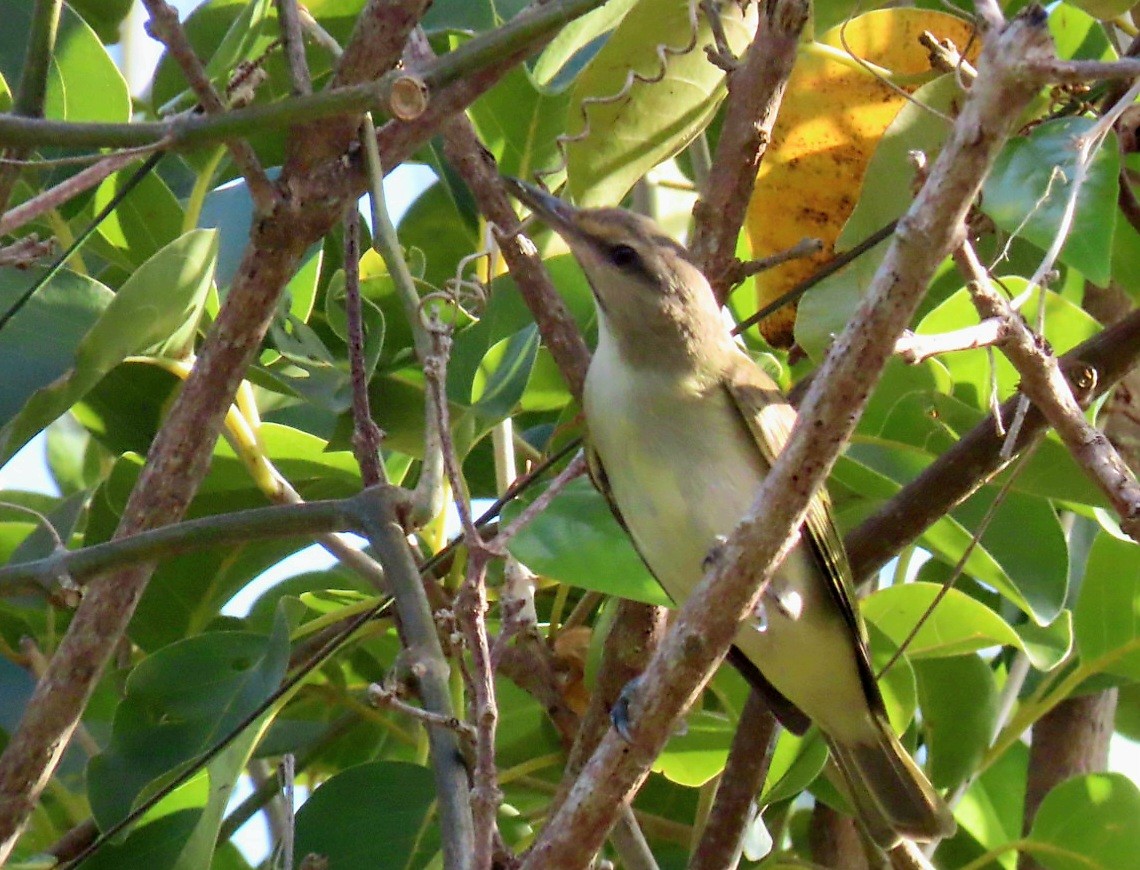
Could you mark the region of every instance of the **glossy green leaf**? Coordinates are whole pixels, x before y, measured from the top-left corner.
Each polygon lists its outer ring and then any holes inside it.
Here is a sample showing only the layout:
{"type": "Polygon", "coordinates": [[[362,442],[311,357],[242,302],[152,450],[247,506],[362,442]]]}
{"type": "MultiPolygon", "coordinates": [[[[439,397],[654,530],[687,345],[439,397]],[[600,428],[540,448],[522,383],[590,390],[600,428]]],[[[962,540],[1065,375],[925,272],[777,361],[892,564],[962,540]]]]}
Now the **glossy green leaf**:
{"type": "Polygon", "coordinates": [[[535,62],[533,72],[535,80],[544,86],[556,90],[563,90],[604,45],[607,37],[637,0],[610,0],[602,6],[571,22],[560,30],[541,53],[535,62]]]}
{"type": "Polygon", "coordinates": [[[299,862],[309,853],[324,856],[332,867],[344,870],[405,870],[427,828],[433,824],[435,792],[431,770],[419,765],[393,762],[372,762],[347,769],[324,782],[296,813],[295,860],[299,862]]]}
{"type": "Polygon", "coordinates": [[[148,785],[194,758],[239,725],[279,684],[288,663],[288,632],[283,620],[277,624],[271,637],[245,632],[211,632],[160,649],[137,666],[127,680],[125,696],[115,715],[113,736],[107,750],[92,759],[88,768],[89,795],[95,817],[103,829],[125,816],[148,785]]]}
{"type": "Polygon", "coordinates": [[[67,4],[84,18],[87,24],[93,28],[104,43],[111,44],[118,42],[120,37],[120,29],[133,4],[133,0],[72,0],[67,4]]]}
{"type": "Polygon", "coordinates": [[[758,801],[759,805],[766,806],[797,795],[809,786],[819,775],[828,758],[828,749],[819,732],[813,729],[801,738],[783,729],[779,735],[769,768],[769,773],[758,801]]]}
{"type": "Polygon", "coordinates": [[[1028,849],[1035,859],[1050,870],[1087,870],[1092,867],[1107,870],[1127,870],[1140,867],[1140,851],[1136,850],[1135,832],[1140,816],[1140,789],[1124,775],[1104,773],[1074,777],[1053,788],[1038,808],[1029,837],[1031,844],[1028,849]]]}
{"type": "Polygon", "coordinates": [[[538,351],[539,339],[537,327],[533,323],[508,339],[493,346],[484,358],[473,387],[474,408],[481,414],[490,419],[500,419],[510,414],[520,400],[530,377],[538,351]]]}
{"type": "Polygon", "coordinates": [[[925,395],[951,389],[952,383],[944,366],[936,360],[928,360],[918,365],[908,365],[897,357],[892,357],[888,361],[879,382],[871,396],[858,424],[858,432],[870,435],[882,435],[889,440],[902,440],[882,433],[882,428],[893,413],[893,409],[900,401],[913,394],[925,395]]]}
{"type": "Polygon", "coordinates": [[[559,161],[556,139],[566,126],[569,96],[564,94],[549,94],[539,90],[525,67],[517,67],[508,73],[489,91],[471,106],[469,113],[484,145],[496,156],[499,173],[527,179],[535,170],[549,168],[559,161]]]}
{"type": "MultiPolygon", "coordinates": [[[[1025,136],[1011,139],[999,155],[983,188],[982,209],[1004,231],[1021,235],[1045,251],[1061,229],[1061,221],[1077,177],[1077,159],[1082,140],[1095,123],[1091,118],[1075,117],[1043,121],[1025,136]]],[[[1110,257],[1116,221],[1120,160],[1115,136],[1111,134],[1094,154],[1080,189],[1068,237],[1060,255],[1060,261],[1073,267],[1098,285],[1105,286],[1110,276],[1110,257]]]]}
{"type": "MultiPolygon", "coordinates": [[[[213,231],[195,230],[167,245],[140,267],[123,286],[79,342],[65,368],[28,398],[17,416],[0,429],[0,461],[5,461],[35,434],[88,392],[104,375],[128,356],[145,352],[158,353],[182,348],[193,338],[212,277],[217,240],[213,231]]],[[[56,355],[55,366],[66,360],[66,352],[56,355]]],[[[26,309],[8,327],[17,327],[26,309]]],[[[50,332],[35,335],[40,342],[50,332]]]]}
{"type": "MultiPolygon", "coordinates": [[[[1047,23],[1058,57],[1068,60],[1114,60],[1118,57],[1105,32],[1105,28],[1097,18],[1080,8],[1089,5],[1086,1],[1074,4],[1062,3],[1051,9],[1047,23]]],[[[1097,17],[1112,18],[1116,14],[1097,17]]]]}
{"type": "MultiPolygon", "coordinates": [[[[86,276],[63,270],[32,295],[24,306],[0,332],[0,365],[7,372],[20,371],[21,377],[0,378],[0,420],[8,427],[37,389],[49,386],[73,366],[77,346],[114,297],[113,291],[86,276]]],[[[0,308],[6,311],[39,278],[40,270],[0,269],[0,308]]],[[[1,452],[4,462],[21,446],[22,442],[1,452]]]]}
{"type": "MultiPolygon", "coordinates": [[[[588,480],[579,479],[572,482],[555,497],[550,506],[512,538],[508,547],[512,555],[538,574],[575,586],[657,605],[669,605],[670,601],[640,559],[625,533],[614,519],[605,501],[593,488],[588,480]]],[[[508,521],[518,515],[522,508],[513,504],[504,512],[508,521]]]]}
{"type": "Polygon", "coordinates": [[[1050,625],[1039,626],[1030,620],[1017,623],[1014,627],[1022,641],[1022,647],[1034,668],[1043,672],[1048,672],[1066,660],[1073,647],[1074,641],[1073,614],[1068,610],[1064,610],[1050,625]]]}
{"type": "MultiPolygon", "coordinates": [[[[951,589],[921,626],[905,650],[910,659],[937,658],[959,656],[997,645],[1022,646],[1018,635],[998,614],[956,589],[951,589]]],[[[881,629],[897,644],[905,640],[941,591],[941,586],[917,582],[889,587],[874,593],[862,602],[861,608],[865,617],[881,629]]]]}
{"type": "Polygon", "coordinates": [[[1103,533],[1098,536],[1090,552],[1074,615],[1074,625],[1077,645],[1083,665],[1134,679],[1140,679],[1140,633],[1137,629],[1137,615],[1140,611],[1140,546],[1103,533]]]}
{"type": "MultiPolygon", "coordinates": [[[[985,770],[966,792],[955,810],[955,817],[961,830],[975,839],[985,850],[995,850],[1019,837],[1022,830],[1025,787],[1029,749],[1024,743],[1017,743],[985,770]]],[[[1001,865],[1012,870],[1016,865],[1016,855],[1010,852],[1001,865]]]]}
{"type": "Polygon", "coordinates": [[[689,713],[678,732],[671,737],[653,765],[653,771],[661,774],[673,782],[690,787],[699,787],[718,775],[723,769],[737,724],[723,715],[702,710],[689,713]]]}
{"type": "Polygon", "coordinates": [[[481,31],[497,26],[511,18],[527,5],[526,0],[440,0],[431,4],[423,20],[423,27],[429,31],[449,30],[454,31],[481,31]]]}
{"type": "Polygon", "coordinates": [[[928,750],[927,770],[935,787],[942,789],[956,788],[974,773],[993,737],[997,723],[999,695],[992,669],[975,654],[914,661],[928,750]]]}
{"type": "MultiPolygon", "coordinates": [[[[923,532],[920,541],[923,547],[948,564],[956,565],[971,546],[964,564],[965,573],[996,589],[1040,624],[1046,624],[1055,619],[1064,603],[1067,578],[1063,569],[1064,562],[1051,566],[1045,575],[1020,572],[1011,575],[995,555],[989,552],[984,535],[982,546],[972,545],[974,534],[966,523],[972,522],[973,512],[967,510],[964,524],[954,515],[941,517],[923,532]]],[[[912,479],[930,460],[920,451],[872,439],[858,439],[837,462],[833,474],[835,480],[854,491],[876,500],[890,498],[901,486],[900,482],[912,479]]],[[[1044,516],[1049,506],[1040,504],[1030,509],[1030,514],[1049,535],[1055,531],[1056,518],[1044,516]]],[[[992,500],[994,494],[988,487],[972,497],[983,505],[992,500]]],[[[1006,547],[1009,542],[1003,534],[994,539],[999,546],[1006,547]]],[[[1011,522],[1016,522],[1016,511],[1011,508],[998,508],[1007,511],[1011,522]]],[[[1012,567],[1024,568],[1030,563],[1016,558],[1012,567]]]]}
{"type": "MultiPolygon", "coordinates": [[[[708,123],[724,95],[724,72],[710,62],[699,46],[713,42],[707,19],[687,0],[641,0],[627,14],[571,88],[570,133],[578,136],[588,128],[587,136],[568,145],[568,180],[573,199],[581,205],[610,205],[620,201],[636,181],[652,167],[682,150],[708,123]],[[638,81],[626,92],[626,82],[631,70],[641,77],[661,79],[650,83],[638,81]],[[696,31],[690,21],[690,12],[695,19],[696,31]]],[[[721,7],[720,17],[730,49],[738,53],[748,44],[757,25],[756,8],[751,6],[745,14],[734,4],[721,7]]]]}
{"type": "Polygon", "coordinates": [[[405,212],[398,225],[400,243],[407,249],[416,248],[426,253],[426,269],[421,277],[429,284],[438,287],[454,277],[461,260],[483,247],[476,226],[467,220],[457,207],[446,186],[437,182],[426,189],[405,212]]]}
{"type": "MultiPolygon", "coordinates": [[[[1049,291],[1046,295],[1045,320],[1045,336],[1056,354],[1062,354],[1100,331],[1101,327],[1088,313],[1055,293],[1049,291]]],[[[988,411],[991,389],[991,371],[988,353],[982,349],[961,351],[944,355],[942,360],[955,383],[955,396],[988,411]]],[[[927,335],[943,333],[978,323],[979,318],[966,289],[961,289],[926,316],[915,329],[917,333],[927,335]]],[[[1021,377],[1001,353],[995,353],[999,399],[1004,400],[1014,392],[1021,377]]],[[[998,280],[1009,293],[1016,296],[1028,285],[1024,278],[1006,277],[998,280]]],[[[1021,310],[1029,323],[1036,323],[1038,314],[1038,294],[1034,295],[1021,310]]]]}
{"type": "Polygon", "coordinates": [[[855,313],[888,249],[888,243],[884,241],[872,248],[854,261],[821,281],[799,300],[794,331],[796,342],[812,360],[821,361],[836,335],[840,334],[855,313]]]}
{"type": "Polygon", "coordinates": [[[948,116],[965,97],[955,74],[946,74],[920,87],[900,110],[884,132],[866,169],[858,202],[835,243],[836,251],[848,250],[901,216],[909,206],[913,197],[910,190],[901,196],[900,180],[915,177],[912,154],[917,151],[932,159],[941,149],[951,130],[950,124],[933,113],[940,112],[948,116]]]}

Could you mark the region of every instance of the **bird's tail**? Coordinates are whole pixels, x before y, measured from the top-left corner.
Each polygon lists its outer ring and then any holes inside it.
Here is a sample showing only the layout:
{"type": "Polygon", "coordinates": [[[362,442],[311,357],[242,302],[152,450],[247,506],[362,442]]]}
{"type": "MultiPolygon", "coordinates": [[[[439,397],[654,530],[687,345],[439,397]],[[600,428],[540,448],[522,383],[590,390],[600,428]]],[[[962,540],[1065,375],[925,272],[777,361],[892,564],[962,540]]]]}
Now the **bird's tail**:
{"type": "Polygon", "coordinates": [[[901,744],[888,724],[878,716],[873,716],[875,726],[867,741],[843,744],[829,740],[833,756],[849,788],[849,793],[859,817],[874,841],[886,849],[896,845],[900,837],[925,842],[951,837],[957,827],[951,811],[901,744]]]}

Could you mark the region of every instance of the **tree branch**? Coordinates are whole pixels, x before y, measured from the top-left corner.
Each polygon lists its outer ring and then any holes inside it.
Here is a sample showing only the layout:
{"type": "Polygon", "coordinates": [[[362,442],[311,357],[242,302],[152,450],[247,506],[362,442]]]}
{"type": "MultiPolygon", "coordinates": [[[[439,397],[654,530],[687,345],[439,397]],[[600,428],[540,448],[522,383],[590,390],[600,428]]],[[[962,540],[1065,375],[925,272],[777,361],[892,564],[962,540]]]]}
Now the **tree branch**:
{"type": "Polygon", "coordinates": [[[766,150],[785,89],[795,61],[800,35],[809,16],[809,4],[803,0],[773,0],[762,12],[760,25],[741,62],[728,75],[725,117],[708,179],[693,210],[694,230],[689,249],[709,281],[719,301],[724,302],[737,279],[736,245],[754,186],[757,172],[766,150]]]}
{"type": "MultiPolygon", "coordinates": [[[[178,11],[164,0],[142,0],[150,16],[147,26],[148,33],[166,46],[171,57],[175,60],[205,113],[209,115],[223,115],[227,108],[213,85],[204,66],[194,51],[179,21],[178,11]]],[[[265,214],[272,210],[278,199],[278,192],[266,175],[251,145],[241,137],[226,140],[226,147],[246,182],[257,213],[265,214]]]]}
{"type": "MultiPolygon", "coordinates": [[[[856,580],[869,577],[898,552],[916,540],[927,527],[961,503],[1008,463],[1000,454],[1005,441],[992,416],[987,416],[855,529],[846,536],[845,543],[856,580]]],[[[1060,362],[1063,369],[1090,372],[1095,384],[1084,398],[1090,401],[1103,394],[1140,361],[1140,312],[1135,311],[1063,355],[1060,362]]],[[[1040,435],[1048,425],[1044,415],[1033,406],[1027,415],[1014,445],[1014,452],[1022,450],[1040,435]]],[[[1014,397],[1001,404],[1002,431],[1007,431],[1020,397],[1014,397]]]]}

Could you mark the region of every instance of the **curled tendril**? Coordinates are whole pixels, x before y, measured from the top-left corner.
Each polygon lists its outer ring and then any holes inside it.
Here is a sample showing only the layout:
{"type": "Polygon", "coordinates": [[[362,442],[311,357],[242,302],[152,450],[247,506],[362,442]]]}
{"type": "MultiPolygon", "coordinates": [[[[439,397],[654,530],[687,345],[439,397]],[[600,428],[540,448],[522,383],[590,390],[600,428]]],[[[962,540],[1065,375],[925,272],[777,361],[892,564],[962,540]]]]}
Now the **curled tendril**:
{"type": "Polygon", "coordinates": [[[565,171],[568,165],[568,149],[571,144],[583,141],[590,136],[591,128],[588,107],[615,103],[627,98],[635,83],[650,85],[663,81],[668,69],[669,57],[688,54],[696,48],[699,28],[698,19],[699,0],[688,0],[689,38],[683,46],[672,46],[660,42],[653,48],[659,65],[657,71],[649,76],[630,68],[620,89],[607,96],[585,96],[578,107],[583,126],[579,132],[572,134],[564,133],[556,137],[555,144],[559,154],[559,162],[552,168],[534,172],[534,179],[539,182],[548,177],[565,171]]]}

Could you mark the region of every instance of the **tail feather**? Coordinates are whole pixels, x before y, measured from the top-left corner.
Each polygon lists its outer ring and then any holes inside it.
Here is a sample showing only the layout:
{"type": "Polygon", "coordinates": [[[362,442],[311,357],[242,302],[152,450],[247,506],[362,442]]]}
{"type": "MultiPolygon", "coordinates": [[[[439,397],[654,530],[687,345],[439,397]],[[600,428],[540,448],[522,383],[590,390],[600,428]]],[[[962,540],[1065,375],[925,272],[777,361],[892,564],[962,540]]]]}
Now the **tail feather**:
{"type": "Polygon", "coordinates": [[[873,740],[847,744],[830,741],[833,756],[849,788],[849,793],[858,815],[873,840],[885,849],[896,845],[901,837],[922,842],[927,842],[953,836],[956,826],[951,810],[937,793],[886,723],[875,717],[875,736],[873,740]]]}

